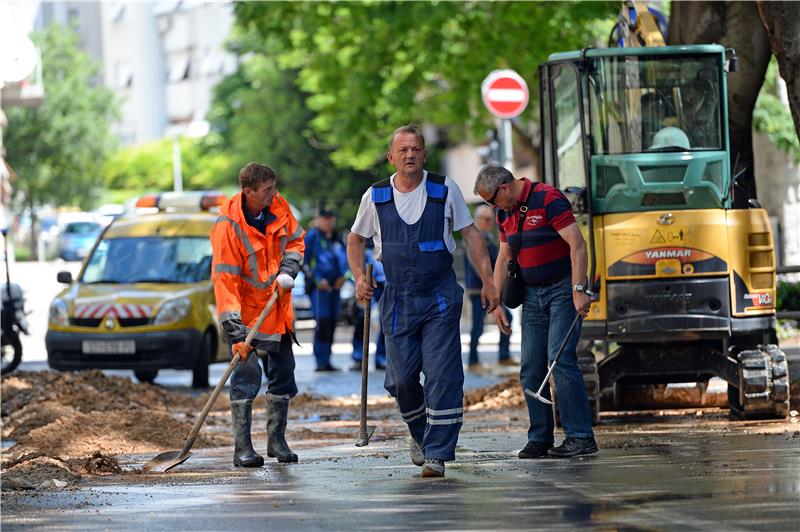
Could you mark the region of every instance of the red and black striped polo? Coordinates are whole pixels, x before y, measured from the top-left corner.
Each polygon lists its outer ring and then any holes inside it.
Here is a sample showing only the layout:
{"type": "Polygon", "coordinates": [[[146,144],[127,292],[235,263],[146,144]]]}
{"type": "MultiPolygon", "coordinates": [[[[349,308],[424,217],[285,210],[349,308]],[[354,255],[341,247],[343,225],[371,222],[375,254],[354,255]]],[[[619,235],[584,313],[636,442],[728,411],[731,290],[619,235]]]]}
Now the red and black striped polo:
{"type": "Polygon", "coordinates": [[[518,208],[522,199],[528,196],[527,204],[528,209],[522,231],[522,241],[518,258],[524,280],[527,284],[534,285],[548,284],[563,279],[571,274],[570,248],[567,242],[559,235],[558,231],[576,222],[569,202],[560,190],[544,183],[533,182],[524,177],[524,187],[512,212],[499,210],[497,214],[500,241],[508,243],[513,249],[520,236],[517,232],[519,215],[518,208]]]}

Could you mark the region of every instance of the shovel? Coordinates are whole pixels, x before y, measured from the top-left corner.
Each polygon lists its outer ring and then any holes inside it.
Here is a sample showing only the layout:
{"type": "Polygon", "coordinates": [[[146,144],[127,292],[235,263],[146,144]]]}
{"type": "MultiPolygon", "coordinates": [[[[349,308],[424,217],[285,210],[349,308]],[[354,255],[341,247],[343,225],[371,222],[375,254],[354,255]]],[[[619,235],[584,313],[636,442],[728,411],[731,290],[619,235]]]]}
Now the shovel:
{"type": "MultiPolygon", "coordinates": [[[[167,451],[159,454],[143,465],[143,472],[165,472],[186,461],[192,454],[190,450],[194,443],[196,437],[213,405],[232,372],[240,360],[238,353],[232,359],[216,386],[190,432],[181,451],[167,451]]],[[[258,319],[246,337],[245,342],[249,345],[266,317],[279,297],[277,288],[262,311],[258,319]]],[[[250,354],[255,357],[255,352],[250,354]]]]}
{"type": "Polygon", "coordinates": [[[541,395],[544,387],[548,381],[574,329],[581,319],[581,315],[577,314],[561,345],[540,386],[537,391],[533,391],[528,388],[524,388],[524,393],[545,404],[552,405],[552,401],[541,395]]]}
{"type": "MultiPolygon", "coordinates": [[[[360,426],[359,431],[355,445],[359,447],[367,446],[371,437],[376,429],[374,426],[367,426],[367,403],[368,381],[369,352],[370,330],[371,306],[371,298],[365,302],[363,339],[363,354],[361,364],[361,409],[360,426]]],[[[373,264],[368,264],[366,270],[366,280],[369,286],[372,286],[373,278],[372,280],[373,264]]]]}

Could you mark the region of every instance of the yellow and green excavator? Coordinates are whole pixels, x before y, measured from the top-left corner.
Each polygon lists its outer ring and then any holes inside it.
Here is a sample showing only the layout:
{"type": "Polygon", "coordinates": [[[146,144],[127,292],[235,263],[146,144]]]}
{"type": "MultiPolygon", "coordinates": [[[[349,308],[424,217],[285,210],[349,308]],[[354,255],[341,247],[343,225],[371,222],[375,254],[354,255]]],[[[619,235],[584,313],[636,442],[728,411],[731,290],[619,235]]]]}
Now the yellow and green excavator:
{"type": "Polygon", "coordinates": [[[740,417],[786,417],[789,406],[788,360],[776,344],[776,267],[772,232],[767,212],[735,182],[728,132],[727,77],[736,67],[735,52],[717,44],[665,46],[662,31],[667,23],[658,13],[640,3],[626,2],[608,47],[553,54],[540,68],[543,180],[565,191],[572,202],[591,251],[589,276],[599,295],[583,325],[579,356],[596,417],[599,412],[601,395],[619,405],[628,388],[687,382],[707,383],[714,376],[728,383],[728,400],[732,413],[740,417]],[[597,356],[591,348],[596,345],[606,346],[597,356]]]}

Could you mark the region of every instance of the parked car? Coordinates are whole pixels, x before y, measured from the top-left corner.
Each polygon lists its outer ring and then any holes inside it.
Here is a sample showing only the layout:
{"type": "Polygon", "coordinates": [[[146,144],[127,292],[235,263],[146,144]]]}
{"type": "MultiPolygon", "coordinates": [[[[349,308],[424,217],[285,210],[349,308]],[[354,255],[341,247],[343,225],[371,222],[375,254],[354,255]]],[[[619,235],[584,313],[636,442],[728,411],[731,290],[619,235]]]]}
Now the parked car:
{"type": "Polygon", "coordinates": [[[231,359],[222,339],[211,278],[212,251],[209,236],[218,214],[199,208],[220,205],[225,196],[197,192],[146,197],[139,203],[154,212],[143,214],[134,212],[118,218],[105,230],[75,280],[68,271],[58,273],[58,281],[68,285],[51,303],[46,341],[49,367],[59,370],[97,369],[132,369],[139,381],[152,382],[160,369],[192,369],[194,387],[208,387],[209,364],[231,359]],[[190,200],[194,201],[194,209],[185,207],[190,200]]]}
{"type": "Polygon", "coordinates": [[[63,260],[70,261],[83,260],[89,253],[97,240],[105,225],[95,221],[85,220],[83,221],[75,221],[67,223],[61,231],[59,242],[59,255],[63,260]]]}

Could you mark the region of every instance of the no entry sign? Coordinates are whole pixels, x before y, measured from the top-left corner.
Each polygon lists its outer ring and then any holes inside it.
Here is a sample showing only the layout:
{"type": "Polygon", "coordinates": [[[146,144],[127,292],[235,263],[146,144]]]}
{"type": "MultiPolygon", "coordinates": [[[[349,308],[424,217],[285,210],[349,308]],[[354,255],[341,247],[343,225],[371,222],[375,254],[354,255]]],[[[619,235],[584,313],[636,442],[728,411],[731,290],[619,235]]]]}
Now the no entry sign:
{"type": "Polygon", "coordinates": [[[503,119],[514,118],[524,111],[529,101],[529,94],[527,85],[523,78],[512,69],[492,71],[484,80],[481,87],[483,100],[488,110],[497,117],[503,119]]]}

